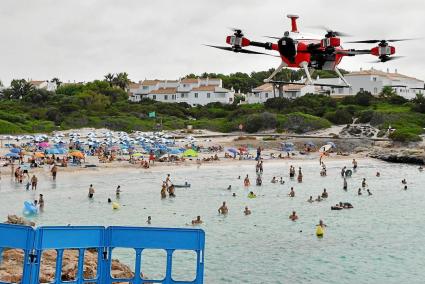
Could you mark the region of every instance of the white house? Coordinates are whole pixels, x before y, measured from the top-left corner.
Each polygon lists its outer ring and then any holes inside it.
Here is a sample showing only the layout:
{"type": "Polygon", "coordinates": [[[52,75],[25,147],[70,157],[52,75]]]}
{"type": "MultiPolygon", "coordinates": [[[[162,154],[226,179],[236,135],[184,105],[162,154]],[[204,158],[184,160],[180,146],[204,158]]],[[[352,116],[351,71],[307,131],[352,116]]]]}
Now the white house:
{"type": "MultiPolygon", "coordinates": [[[[406,98],[407,99],[411,99],[420,93],[424,94],[424,81],[398,73],[396,69],[394,73],[389,72],[389,70],[386,72],[374,69],[362,70],[345,74],[344,76],[352,88],[343,88],[321,87],[321,90],[330,92],[331,96],[337,96],[354,95],[361,91],[367,91],[375,95],[379,95],[384,86],[390,86],[395,90],[397,94],[406,98]]],[[[331,78],[327,79],[317,78],[314,82],[316,83],[338,85],[343,85],[343,82],[338,78],[331,78]]]]}
{"type": "Polygon", "coordinates": [[[309,85],[301,85],[293,84],[283,85],[282,89],[282,93],[280,95],[278,88],[273,89],[273,84],[269,83],[266,83],[252,90],[253,93],[247,94],[246,100],[248,104],[257,103],[263,103],[271,98],[278,97],[283,97],[293,99],[303,96],[308,93],[316,93],[316,87],[309,85]]]}
{"type": "Polygon", "coordinates": [[[215,78],[187,78],[176,81],[168,80],[146,80],[131,84],[128,89],[129,95],[129,101],[138,102],[143,98],[148,98],[159,101],[166,102],[184,102],[193,106],[196,105],[203,105],[214,102],[218,102],[228,104],[233,102],[234,98],[234,91],[222,88],[222,80],[215,78]]]}
{"type": "Polygon", "coordinates": [[[49,80],[43,81],[31,80],[29,83],[33,85],[35,88],[40,89],[45,89],[48,91],[56,91],[57,87],[56,83],[48,81],[49,80]]]}

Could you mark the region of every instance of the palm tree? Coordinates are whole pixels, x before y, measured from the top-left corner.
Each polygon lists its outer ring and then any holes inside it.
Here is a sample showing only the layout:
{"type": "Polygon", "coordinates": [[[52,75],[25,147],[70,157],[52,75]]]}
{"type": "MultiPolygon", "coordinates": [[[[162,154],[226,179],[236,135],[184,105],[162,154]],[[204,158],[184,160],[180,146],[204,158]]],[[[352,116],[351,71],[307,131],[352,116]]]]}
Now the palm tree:
{"type": "Polygon", "coordinates": [[[11,81],[10,92],[10,99],[21,99],[34,93],[36,89],[34,85],[24,79],[15,79],[11,81]]]}
{"type": "Polygon", "coordinates": [[[128,79],[128,74],[125,72],[121,72],[116,75],[113,81],[114,85],[115,85],[124,90],[128,87],[131,82],[129,78],[128,79]]]}
{"type": "Polygon", "coordinates": [[[105,77],[104,81],[108,82],[112,88],[113,84],[114,86],[115,75],[113,73],[109,73],[104,76],[104,79],[105,77]]]}
{"type": "Polygon", "coordinates": [[[62,83],[59,78],[55,77],[51,80],[51,82],[56,84],[57,87],[59,87],[62,83]]]}

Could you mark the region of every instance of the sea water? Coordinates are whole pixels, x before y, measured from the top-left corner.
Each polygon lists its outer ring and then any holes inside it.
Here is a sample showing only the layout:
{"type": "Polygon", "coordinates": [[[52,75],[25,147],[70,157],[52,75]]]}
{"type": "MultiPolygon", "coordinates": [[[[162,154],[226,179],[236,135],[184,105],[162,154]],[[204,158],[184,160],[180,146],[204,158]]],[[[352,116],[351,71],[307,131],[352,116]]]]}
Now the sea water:
{"type": "MultiPolygon", "coordinates": [[[[319,161],[300,161],[264,162],[263,187],[252,185],[249,189],[243,188],[243,179],[247,173],[255,185],[255,164],[211,165],[146,170],[140,169],[118,170],[106,169],[88,169],[82,172],[66,173],[59,171],[57,181],[52,181],[47,169],[38,174],[39,184],[36,192],[25,191],[24,187],[3,174],[0,191],[0,215],[3,220],[9,214],[22,214],[23,202],[43,192],[45,200],[45,211],[32,219],[39,225],[116,225],[147,226],[146,218],[152,215],[152,227],[193,227],[189,223],[199,214],[204,222],[200,227],[206,231],[205,283],[423,283],[425,279],[425,209],[425,173],[419,172],[416,166],[387,163],[367,159],[359,161],[359,167],[348,180],[348,192],[342,189],[343,182],[340,172],[343,166],[351,167],[351,160],[339,161],[326,161],[328,175],[321,178],[319,161]],[[160,195],[161,184],[168,172],[175,184],[191,183],[191,188],[176,188],[176,198],[161,200],[160,195]],[[289,164],[302,168],[304,175],[302,184],[288,178],[289,164]],[[115,190],[117,185],[121,185],[120,209],[115,211],[107,201],[108,196],[115,201],[115,190]],[[315,237],[315,226],[321,218],[327,226],[323,239],[315,237]],[[341,201],[351,203],[355,208],[331,212],[330,207],[341,201]],[[330,196],[323,202],[307,203],[309,196],[317,197],[326,188],[330,196]],[[357,191],[364,177],[373,195],[357,195],[357,191]],[[227,202],[230,213],[226,216],[220,216],[217,211],[223,201],[227,202]],[[285,185],[269,183],[273,176],[285,178],[285,185]],[[87,198],[88,188],[91,183],[96,190],[93,201],[87,198]],[[293,223],[288,217],[294,209],[300,219],[293,223]],[[252,214],[246,217],[243,213],[245,205],[252,209],[252,214]],[[404,177],[408,181],[408,191],[403,190],[401,181],[404,177]],[[254,191],[258,196],[254,199],[246,198],[249,191],[254,191]],[[294,198],[287,197],[291,186],[297,194],[294,198]],[[377,170],[382,174],[379,178],[375,176],[377,170]],[[232,190],[225,189],[231,184],[232,190]]],[[[193,273],[193,267],[187,259],[178,265],[181,275],[193,273]]],[[[133,265],[132,257],[124,253],[116,254],[125,263],[133,265]]],[[[160,260],[153,257],[152,264],[161,267],[160,260]]],[[[155,268],[151,273],[155,276],[155,268]]]]}

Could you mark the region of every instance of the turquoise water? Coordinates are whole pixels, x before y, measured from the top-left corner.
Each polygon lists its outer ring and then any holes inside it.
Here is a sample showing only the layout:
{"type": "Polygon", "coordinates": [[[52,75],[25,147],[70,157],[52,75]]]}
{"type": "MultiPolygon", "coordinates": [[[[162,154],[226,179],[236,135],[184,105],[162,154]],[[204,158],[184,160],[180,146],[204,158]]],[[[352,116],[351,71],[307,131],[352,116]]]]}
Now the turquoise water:
{"type": "MultiPolygon", "coordinates": [[[[303,184],[288,180],[289,162],[270,163],[266,161],[262,187],[250,186],[252,190],[259,196],[255,199],[247,199],[248,190],[242,187],[244,175],[249,174],[254,184],[255,164],[242,165],[187,167],[157,171],[129,170],[88,170],[82,174],[59,172],[57,182],[50,181],[47,171],[39,175],[39,188],[36,192],[45,194],[45,212],[34,219],[37,225],[128,225],[145,226],[147,216],[152,215],[152,226],[183,227],[199,214],[205,223],[200,227],[206,231],[205,283],[423,283],[425,259],[424,173],[420,173],[415,166],[392,164],[371,160],[360,160],[358,169],[348,181],[348,192],[343,191],[340,170],[344,165],[351,166],[351,161],[327,162],[328,177],[319,176],[320,169],[317,161],[293,162],[294,167],[302,166],[304,174],[303,184]],[[175,184],[182,183],[187,179],[193,186],[189,189],[177,189],[175,199],[160,200],[161,182],[169,171],[175,184]],[[115,198],[115,189],[118,184],[122,186],[121,209],[114,212],[106,201],[108,197],[115,198]],[[316,196],[322,192],[324,187],[330,193],[327,201],[311,204],[306,202],[310,195],[316,196]],[[340,201],[353,203],[354,210],[331,211],[330,206],[340,201]],[[323,239],[319,239],[313,234],[320,218],[328,225],[323,239]],[[374,196],[356,196],[364,176],[374,196]],[[229,215],[225,217],[218,215],[217,210],[223,201],[228,201],[229,215]],[[94,201],[87,200],[87,191],[91,183],[96,189],[94,201]],[[269,183],[273,176],[283,176],[286,181],[285,185],[269,183]],[[296,222],[288,221],[288,215],[295,209],[300,219],[296,222]],[[401,182],[402,177],[407,179],[409,190],[403,191],[401,182]],[[291,186],[295,189],[296,197],[290,199],[287,195],[291,186]],[[246,205],[252,210],[252,215],[244,217],[243,210],[246,205]],[[381,171],[381,178],[374,177],[377,170],[381,171]],[[232,192],[225,189],[232,184],[232,192]],[[233,191],[238,197],[231,197],[233,191]]],[[[21,214],[23,202],[31,198],[32,193],[23,191],[23,185],[17,185],[8,177],[2,176],[0,192],[0,215],[3,220],[7,214],[21,214]]],[[[189,266],[184,261],[181,274],[189,273],[189,266]]],[[[125,255],[120,255],[124,261],[131,262],[125,255]]]]}

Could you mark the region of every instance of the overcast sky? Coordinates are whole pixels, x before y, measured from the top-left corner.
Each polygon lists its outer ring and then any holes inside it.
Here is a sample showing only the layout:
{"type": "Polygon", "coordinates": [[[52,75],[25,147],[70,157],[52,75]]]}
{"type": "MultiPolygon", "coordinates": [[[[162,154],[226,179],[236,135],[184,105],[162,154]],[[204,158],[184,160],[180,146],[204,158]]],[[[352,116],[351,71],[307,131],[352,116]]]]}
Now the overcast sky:
{"type": "MultiPolygon", "coordinates": [[[[225,36],[230,33],[227,27],[241,27],[251,40],[268,41],[262,35],[280,36],[291,27],[285,15],[291,13],[300,15],[298,26],[301,31],[321,33],[306,26],[323,25],[355,35],[348,40],[367,39],[425,37],[425,0],[385,1],[306,0],[300,1],[272,0],[80,0],[0,0],[0,79],[7,85],[12,78],[43,80],[57,76],[63,81],[85,81],[102,78],[108,72],[128,72],[132,80],[137,81],[147,78],[174,79],[189,73],[214,72],[227,74],[238,71],[247,72],[265,70],[279,65],[279,59],[265,56],[236,54],[206,47],[201,44],[212,44],[225,45],[225,36]]],[[[397,68],[399,72],[425,79],[425,39],[415,41],[396,43],[397,53],[407,58],[383,64],[374,64],[375,69],[397,68]]],[[[340,65],[342,69],[355,70],[372,67],[370,63],[375,57],[367,55],[344,59],[340,65]]],[[[346,44],[346,48],[365,48],[370,46],[346,44]]]]}

